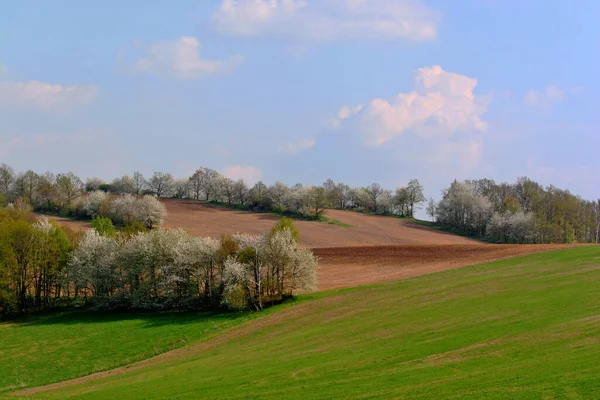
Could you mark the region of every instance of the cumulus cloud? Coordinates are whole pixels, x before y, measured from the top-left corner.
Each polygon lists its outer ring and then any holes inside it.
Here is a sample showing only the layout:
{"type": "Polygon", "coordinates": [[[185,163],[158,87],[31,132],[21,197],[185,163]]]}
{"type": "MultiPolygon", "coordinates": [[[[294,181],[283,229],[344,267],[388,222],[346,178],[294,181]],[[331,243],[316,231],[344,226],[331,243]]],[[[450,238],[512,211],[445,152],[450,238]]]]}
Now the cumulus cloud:
{"type": "Polygon", "coordinates": [[[315,143],[315,137],[311,137],[309,138],[303,138],[289,143],[281,147],[277,150],[282,153],[296,154],[304,150],[314,147],[315,143]]]}
{"type": "Polygon", "coordinates": [[[409,131],[423,138],[436,137],[448,137],[459,131],[486,131],[487,123],[481,118],[487,111],[487,106],[490,100],[489,96],[478,96],[473,93],[478,80],[466,76],[444,71],[439,65],[418,69],[415,76],[415,89],[408,93],[400,93],[390,100],[375,98],[366,104],[353,107],[343,106],[338,113],[338,117],[329,121],[330,126],[341,128],[347,123],[355,124],[364,136],[367,145],[381,145],[409,131]]]}
{"type": "Polygon", "coordinates": [[[436,39],[438,19],[437,13],[424,6],[417,0],[222,0],[221,5],[213,15],[213,23],[218,30],[227,34],[241,36],[278,36],[300,41],[380,40],[385,39],[404,39],[418,42],[436,39]]]}
{"type": "Polygon", "coordinates": [[[244,61],[244,57],[240,55],[232,55],[224,60],[212,60],[203,58],[201,43],[196,37],[184,36],[176,40],[172,41],[163,41],[149,45],[143,46],[144,56],[135,61],[133,68],[136,72],[163,76],[181,79],[195,79],[217,74],[228,73],[232,71],[244,61]]]}
{"type": "Polygon", "coordinates": [[[86,105],[92,102],[97,96],[98,91],[96,87],[90,85],[82,86],[70,86],[54,85],[37,81],[31,81],[29,82],[0,82],[0,108],[26,108],[39,109],[47,111],[54,110],[64,110],[72,107],[86,105]]]}
{"type": "Polygon", "coordinates": [[[263,173],[260,169],[250,165],[231,165],[226,167],[221,170],[222,174],[227,177],[234,180],[242,179],[249,185],[253,185],[257,182],[261,180],[263,173]]]}
{"type": "Polygon", "coordinates": [[[567,89],[561,88],[559,86],[552,84],[541,90],[536,90],[532,89],[527,92],[523,99],[523,101],[526,105],[537,108],[541,111],[548,111],[552,106],[561,102],[567,97],[565,96],[577,94],[583,89],[579,87],[575,87],[567,89]]]}

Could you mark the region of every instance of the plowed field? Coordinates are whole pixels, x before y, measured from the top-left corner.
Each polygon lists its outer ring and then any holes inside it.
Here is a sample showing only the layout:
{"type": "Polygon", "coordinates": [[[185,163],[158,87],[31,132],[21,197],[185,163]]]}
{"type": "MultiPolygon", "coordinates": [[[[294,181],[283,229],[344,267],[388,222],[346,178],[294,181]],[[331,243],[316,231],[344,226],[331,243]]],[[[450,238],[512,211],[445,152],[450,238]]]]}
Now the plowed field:
{"type": "MultiPolygon", "coordinates": [[[[295,224],[300,233],[302,246],[313,248],[315,253],[320,259],[320,268],[318,278],[319,290],[357,286],[404,278],[536,252],[572,247],[568,245],[491,245],[424,227],[409,221],[389,217],[375,216],[346,211],[330,210],[325,212],[328,217],[351,225],[351,227],[343,227],[318,222],[296,221],[295,224]]],[[[190,200],[164,200],[168,213],[163,228],[181,228],[196,236],[218,237],[226,233],[250,233],[257,234],[268,232],[280,217],[273,215],[238,211],[190,200]]],[[[67,225],[74,229],[89,229],[89,223],[58,218],[59,223],[67,225]]]]}
{"type": "Polygon", "coordinates": [[[318,290],[359,286],[422,275],[454,268],[482,263],[532,253],[572,247],[574,245],[498,245],[477,244],[473,245],[416,245],[318,248],[313,251],[320,259],[320,269],[318,275],[318,290]]]}
{"type": "MultiPolygon", "coordinates": [[[[352,226],[345,227],[310,221],[296,221],[295,226],[299,229],[302,245],[312,248],[342,246],[390,245],[409,244],[469,244],[480,243],[474,240],[426,228],[412,222],[389,217],[375,216],[346,211],[328,210],[325,214],[330,218],[352,226]]],[[[168,214],[163,226],[169,228],[181,228],[196,236],[206,236],[217,237],[225,233],[261,233],[269,231],[280,217],[269,214],[260,214],[227,209],[190,200],[164,200],[168,214]]]]}

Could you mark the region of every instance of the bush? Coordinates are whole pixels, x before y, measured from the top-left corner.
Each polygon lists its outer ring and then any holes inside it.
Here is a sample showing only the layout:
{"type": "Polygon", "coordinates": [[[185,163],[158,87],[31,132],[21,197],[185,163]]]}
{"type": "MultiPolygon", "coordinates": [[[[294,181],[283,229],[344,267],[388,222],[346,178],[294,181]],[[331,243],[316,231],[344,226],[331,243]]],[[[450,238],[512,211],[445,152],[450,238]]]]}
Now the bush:
{"type": "Polygon", "coordinates": [[[271,232],[271,236],[278,232],[284,232],[287,228],[290,232],[296,243],[298,243],[300,239],[298,230],[295,227],[292,219],[284,217],[278,221],[278,222],[273,228],[271,232]]]}
{"type": "Polygon", "coordinates": [[[116,233],[116,230],[112,222],[109,218],[102,217],[97,215],[92,221],[91,225],[101,236],[108,237],[114,237],[116,233]]]}
{"type": "Polygon", "coordinates": [[[136,220],[134,220],[134,221],[124,226],[120,231],[121,234],[126,237],[130,237],[140,233],[148,232],[149,230],[147,227],[140,222],[136,220]]]}

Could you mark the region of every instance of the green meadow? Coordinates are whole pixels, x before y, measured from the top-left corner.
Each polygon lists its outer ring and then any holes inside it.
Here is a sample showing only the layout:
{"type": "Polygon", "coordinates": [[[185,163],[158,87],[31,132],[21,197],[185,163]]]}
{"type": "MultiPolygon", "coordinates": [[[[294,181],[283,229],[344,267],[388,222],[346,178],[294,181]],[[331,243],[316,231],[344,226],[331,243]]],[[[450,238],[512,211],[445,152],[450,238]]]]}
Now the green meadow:
{"type": "Polygon", "coordinates": [[[2,387],[25,385],[31,387],[121,365],[178,346],[188,346],[176,356],[148,363],[145,367],[29,395],[39,398],[106,398],[307,399],[471,398],[476,399],[600,398],[600,246],[592,246],[528,256],[372,286],[307,295],[255,317],[172,313],[157,317],[74,314],[11,322],[0,327],[0,340],[12,345],[1,350],[3,362],[0,372],[2,387]]]}

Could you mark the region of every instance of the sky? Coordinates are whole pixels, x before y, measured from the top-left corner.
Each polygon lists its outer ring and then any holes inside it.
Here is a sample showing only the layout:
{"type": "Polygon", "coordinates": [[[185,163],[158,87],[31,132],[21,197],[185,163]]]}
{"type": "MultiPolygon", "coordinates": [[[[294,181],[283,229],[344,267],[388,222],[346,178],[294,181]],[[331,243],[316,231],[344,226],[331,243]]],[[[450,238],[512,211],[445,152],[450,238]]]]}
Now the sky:
{"type": "Polygon", "coordinates": [[[520,176],[564,188],[591,200],[600,197],[600,30],[598,1],[520,0],[290,0],[104,1],[100,2],[3,0],[0,12],[0,161],[20,171],[74,172],[83,177],[97,176],[107,180],[138,170],[148,175],[161,170],[185,179],[201,166],[213,168],[228,176],[254,181],[319,184],[328,178],[354,186],[364,186],[376,181],[391,190],[417,177],[425,187],[425,196],[438,198],[452,180],[485,178],[513,182],[520,176]]]}

